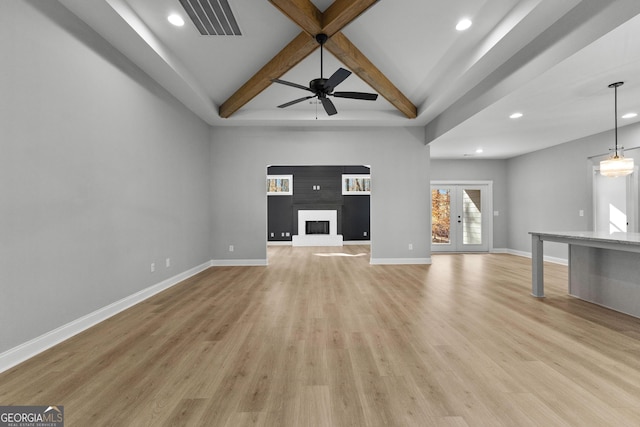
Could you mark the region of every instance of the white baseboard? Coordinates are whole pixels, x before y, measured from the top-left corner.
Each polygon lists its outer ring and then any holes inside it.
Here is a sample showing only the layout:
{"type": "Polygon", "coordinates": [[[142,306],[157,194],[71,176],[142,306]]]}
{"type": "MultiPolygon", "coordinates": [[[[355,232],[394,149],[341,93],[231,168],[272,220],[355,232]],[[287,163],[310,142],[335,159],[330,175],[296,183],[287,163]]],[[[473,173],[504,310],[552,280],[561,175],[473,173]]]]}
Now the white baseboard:
{"type": "Polygon", "coordinates": [[[432,262],[431,257],[427,258],[371,258],[370,263],[372,265],[420,265],[431,264],[432,262]]]}
{"type": "Polygon", "coordinates": [[[3,372],[52,347],[93,326],[157,294],[210,267],[212,263],[209,261],[140,291],[57,328],[0,354],[0,372],[3,372]]]}
{"type": "Polygon", "coordinates": [[[231,259],[227,260],[211,260],[211,266],[217,267],[226,266],[264,266],[268,265],[268,259],[231,259]]]}
{"type": "MultiPolygon", "coordinates": [[[[543,257],[543,261],[562,265],[568,266],[568,260],[563,258],[553,257],[544,255],[543,257]]],[[[507,249],[507,253],[514,255],[520,256],[522,257],[531,258],[532,256],[530,252],[519,251],[511,249],[507,249]]]]}
{"type": "Polygon", "coordinates": [[[492,248],[490,251],[490,253],[497,253],[499,254],[506,253],[504,254],[508,253],[508,249],[506,248],[492,248]]]}

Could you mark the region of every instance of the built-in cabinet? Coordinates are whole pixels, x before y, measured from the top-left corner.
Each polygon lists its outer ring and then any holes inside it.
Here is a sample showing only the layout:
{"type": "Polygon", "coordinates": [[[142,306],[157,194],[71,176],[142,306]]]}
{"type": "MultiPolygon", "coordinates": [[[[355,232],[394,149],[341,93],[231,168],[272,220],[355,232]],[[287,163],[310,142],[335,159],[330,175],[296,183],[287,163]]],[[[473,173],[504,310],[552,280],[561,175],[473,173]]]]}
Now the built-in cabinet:
{"type": "Polygon", "coordinates": [[[292,175],[293,194],[287,195],[268,195],[268,241],[291,241],[293,235],[298,234],[298,210],[336,210],[338,214],[337,221],[337,232],[343,236],[343,240],[347,241],[370,240],[370,194],[357,195],[353,194],[343,195],[343,189],[342,176],[346,174],[361,175],[370,175],[370,169],[365,166],[270,166],[267,171],[268,175],[292,175]]]}

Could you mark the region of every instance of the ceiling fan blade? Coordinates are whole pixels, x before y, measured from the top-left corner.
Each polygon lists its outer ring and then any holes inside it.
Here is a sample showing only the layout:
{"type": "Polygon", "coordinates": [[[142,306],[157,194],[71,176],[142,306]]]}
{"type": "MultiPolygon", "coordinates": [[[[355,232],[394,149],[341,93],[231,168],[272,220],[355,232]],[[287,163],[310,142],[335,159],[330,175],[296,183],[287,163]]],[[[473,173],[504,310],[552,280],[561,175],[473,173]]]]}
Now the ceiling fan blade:
{"type": "Polygon", "coordinates": [[[353,99],[376,101],[378,94],[373,93],[353,92],[334,92],[332,95],[335,97],[348,98],[353,99]]]}
{"type": "Polygon", "coordinates": [[[315,97],[315,95],[310,95],[312,96],[308,96],[304,97],[288,102],[284,104],[279,105],[278,108],[285,108],[298,103],[315,97]]]}
{"type": "Polygon", "coordinates": [[[321,97],[319,98],[326,112],[329,116],[337,114],[337,111],[334,105],[331,100],[325,97],[321,97]]]}
{"type": "Polygon", "coordinates": [[[281,84],[297,88],[312,92],[314,92],[308,87],[307,87],[300,85],[296,83],[286,81],[278,79],[271,79],[272,82],[281,84]]]}
{"type": "Polygon", "coordinates": [[[346,79],[352,73],[344,68],[340,68],[326,81],[325,86],[328,92],[331,92],[335,87],[346,79]]]}

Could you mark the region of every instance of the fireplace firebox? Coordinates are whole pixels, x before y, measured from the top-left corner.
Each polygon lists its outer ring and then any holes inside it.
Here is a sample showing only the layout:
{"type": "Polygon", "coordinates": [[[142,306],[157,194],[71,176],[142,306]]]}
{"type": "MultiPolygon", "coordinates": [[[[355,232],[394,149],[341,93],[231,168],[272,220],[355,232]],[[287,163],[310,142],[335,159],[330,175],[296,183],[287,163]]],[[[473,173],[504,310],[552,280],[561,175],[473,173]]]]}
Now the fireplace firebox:
{"type": "Polygon", "coordinates": [[[306,225],[305,229],[307,235],[318,235],[316,234],[325,235],[329,235],[329,221],[306,221],[305,224],[306,225]]]}

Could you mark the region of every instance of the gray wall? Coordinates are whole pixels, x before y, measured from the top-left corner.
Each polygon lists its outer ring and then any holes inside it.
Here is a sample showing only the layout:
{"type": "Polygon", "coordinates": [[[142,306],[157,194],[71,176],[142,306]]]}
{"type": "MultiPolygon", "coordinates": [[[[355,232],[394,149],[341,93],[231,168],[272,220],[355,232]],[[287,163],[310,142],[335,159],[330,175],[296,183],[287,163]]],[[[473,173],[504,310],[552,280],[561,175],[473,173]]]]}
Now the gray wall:
{"type": "Polygon", "coordinates": [[[0,51],[3,59],[0,68],[0,234],[0,353],[210,259],[210,151],[209,128],[57,2],[1,1],[0,6],[0,51]],[[171,268],[164,267],[165,257],[171,257],[171,268]],[[150,273],[150,263],[156,261],[156,273],[150,273]]]}
{"type": "Polygon", "coordinates": [[[294,129],[219,127],[212,129],[212,196],[213,204],[212,231],[212,256],[214,260],[252,260],[258,263],[266,261],[267,220],[265,184],[267,165],[345,165],[362,164],[371,166],[372,191],[371,196],[371,260],[419,259],[430,258],[429,148],[424,143],[424,128],[320,128],[294,129]],[[228,252],[229,245],[234,245],[234,252],[228,252]],[[413,251],[408,250],[409,243],[413,243],[413,251]]]}
{"type": "Polygon", "coordinates": [[[496,249],[506,249],[508,240],[508,204],[507,195],[508,191],[507,164],[507,160],[481,160],[477,159],[461,160],[431,159],[431,181],[445,180],[456,181],[477,181],[482,180],[493,181],[493,211],[499,211],[498,217],[493,217],[493,212],[489,213],[493,219],[493,247],[496,249]]]}
{"type": "MultiPolygon", "coordinates": [[[[609,131],[577,140],[536,152],[513,158],[508,161],[508,226],[509,234],[508,247],[516,251],[531,252],[531,244],[530,231],[580,231],[593,229],[592,171],[593,165],[606,156],[589,160],[590,157],[605,153],[613,146],[613,132],[609,131]],[[580,209],[585,211],[585,217],[578,216],[580,209]]],[[[630,148],[640,145],[640,123],[619,129],[619,143],[630,148]]],[[[545,243],[545,255],[567,260],[566,245],[553,243],[545,243]]],[[[637,164],[639,160],[637,149],[626,153],[630,157],[634,157],[637,164]]]]}

